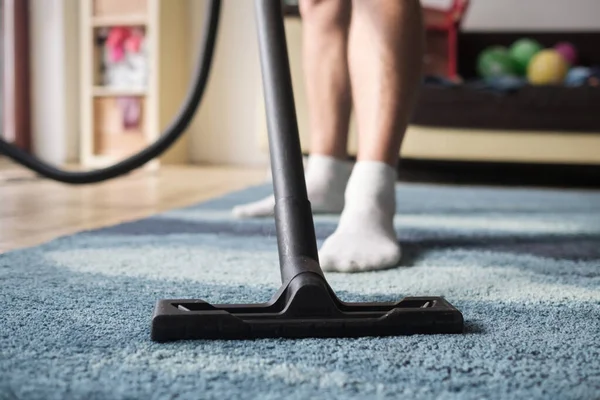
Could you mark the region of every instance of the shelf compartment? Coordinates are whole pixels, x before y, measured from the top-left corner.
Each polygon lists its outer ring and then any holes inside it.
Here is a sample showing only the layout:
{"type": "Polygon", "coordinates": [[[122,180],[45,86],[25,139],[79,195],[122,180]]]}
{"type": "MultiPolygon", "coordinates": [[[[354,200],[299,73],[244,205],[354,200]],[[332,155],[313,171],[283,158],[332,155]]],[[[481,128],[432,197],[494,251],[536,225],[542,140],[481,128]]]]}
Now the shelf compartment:
{"type": "MultiPolygon", "coordinates": [[[[80,156],[82,164],[88,168],[104,167],[121,160],[156,140],[162,128],[170,122],[170,118],[177,112],[177,107],[185,97],[187,83],[185,66],[189,64],[189,28],[187,18],[189,11],[188,0],[82,0],[80,11],[81,56],[80,71],[82,80],[81,91],[81,127],[80,156]],[[129,126],[123,122],[123,105],[118,103],[120,98],[136,98],[142,101],[143,114],[139,126],[129,126]]],[[[184,136],[177,144],[151,163],[154,167],[164,163],[184,163],[188,161],[187,136],[184,136]]]]}
{"type": "Polygon", "coordinates": [[[101,18],[109,18],[144,17],[148,15],[148,0],[93,0],[92,5],[92,17],[101,18]]]}
{"type": "MultiPolygon", "coordinates": [[[[122,88],[133,88],[138,92],[144,90],[148,83],[150,56],[146,27],[142,25],[133,25],[126,27],[119,26],[111,27],[96,27],[93,31],[93,49],[92,62],[94,91],[98,88],[113,88],[118,91],[122,88]],[[112,48],[108,46],[110,35],[120,30],[126,37],[112,48]],[[127,40],[136,38],[138,42],[137,49],[133,50],[127,43],[127,40]],[[120,51],[120,56],[116,59],[110,56],[116,51],[120,51]]],[[[143,93],[134,93],[140,95],[143,93]]]]}
{"type": "Polygon", "coordinates": [[[144,97],[136,96],[130,97],[98,97],[93,100],[94,124],[93,130],[94,132],[93,152],[95,156],[124,157],[129,156],[147,145],[147,139],[145,133],[146,122],[145,119],[146,101],[144,97]],[[137,116],[132,123],[132,113],[137,116]],[[125,114],[129,113],[129,122],[125,114]],[[127,107],[134,107],[133,109],[127,107]]]}

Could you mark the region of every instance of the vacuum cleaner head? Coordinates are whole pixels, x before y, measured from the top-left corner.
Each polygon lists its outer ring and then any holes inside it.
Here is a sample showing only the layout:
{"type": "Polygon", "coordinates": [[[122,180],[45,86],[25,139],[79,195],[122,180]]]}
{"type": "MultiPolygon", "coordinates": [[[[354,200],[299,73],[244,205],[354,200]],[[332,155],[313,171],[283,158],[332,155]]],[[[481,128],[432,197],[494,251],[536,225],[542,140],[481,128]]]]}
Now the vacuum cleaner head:
{"type": "Polygon", "coordinates": [[[159,342],[190,339],[232,339],[334,337],[384,336],[434,333],[461,333],[463,329],[463,318],[461,313],[441,297],[407,297],[397,303],[344,303],[337,298],[323,277],[310,271],[297,276],[278,292],[270,302],[263,304],[212,305],[200,300],[161,300],[157,303],[152,320],[152,339],[159,342]]]}

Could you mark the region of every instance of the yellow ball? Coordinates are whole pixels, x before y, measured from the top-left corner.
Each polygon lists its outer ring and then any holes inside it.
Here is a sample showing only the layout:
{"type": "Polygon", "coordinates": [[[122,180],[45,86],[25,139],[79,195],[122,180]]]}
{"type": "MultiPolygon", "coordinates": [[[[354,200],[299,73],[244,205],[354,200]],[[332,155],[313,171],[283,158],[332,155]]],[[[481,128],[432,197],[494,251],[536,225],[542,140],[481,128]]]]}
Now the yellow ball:
{"type": "Polygon", "coordinates": [[[541,85],[562,84],[568,72],[569,68],[568,64],[564,58],[555,50],[548,49],[539,52],[533,57],[528,66],[528,72],[527,74],[529,82],[534,85],[541,85]]]}

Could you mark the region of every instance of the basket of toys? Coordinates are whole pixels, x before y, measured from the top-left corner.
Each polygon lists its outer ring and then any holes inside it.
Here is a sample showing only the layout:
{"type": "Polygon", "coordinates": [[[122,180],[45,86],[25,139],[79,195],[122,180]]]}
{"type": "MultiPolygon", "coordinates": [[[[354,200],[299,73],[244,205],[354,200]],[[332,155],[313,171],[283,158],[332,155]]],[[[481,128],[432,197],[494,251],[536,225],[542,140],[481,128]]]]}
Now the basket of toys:
{"type": "Polygon", "coordinates": [[[543,34],[517,38],[513,35],[500,36],[503,43],[484,42],[491,36],[464,34],[460,42],[459,52],[461,80],[437,76],[428,76],[412,121],[415,124],[438,127],[534,131],[600,132],[600,118],[596,117],[600,106],[600,56],[593,47],[599,37],[590,34],[582,35],[570,35],[570,40],[556,40],[561,34],[543,34]]]}

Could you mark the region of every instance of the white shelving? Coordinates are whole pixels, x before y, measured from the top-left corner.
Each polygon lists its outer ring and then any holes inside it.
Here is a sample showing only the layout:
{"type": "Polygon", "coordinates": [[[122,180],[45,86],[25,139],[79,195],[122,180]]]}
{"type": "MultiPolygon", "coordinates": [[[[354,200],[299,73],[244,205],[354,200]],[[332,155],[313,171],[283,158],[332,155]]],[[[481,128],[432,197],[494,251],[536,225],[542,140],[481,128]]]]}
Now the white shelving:
{"type": "MultiPolygon", "coordinates": [[[[80,32],[81,40],[80,62],[81,82],[81,123],[80,158],[84,167],[97,168],[114,163],[136,152],[156,140],[175,114],[186,93],[190,71],[188,12],[188,0],[83,0],[81,4],[80,32]],[[104,53],[101,37],[112,28],[119,27],[138,28],[144,35],[142,63],[146,72],[144,84],[111,86],[105,84],[103,63],[104,53]],[[138,117],[133,124],[127,123],[125,102],[134,105],[138,117]]],[[[155,167],[162,163],[188,163],[187,139],[185,135],[177,144],[150,166],[155,167]]]]}

